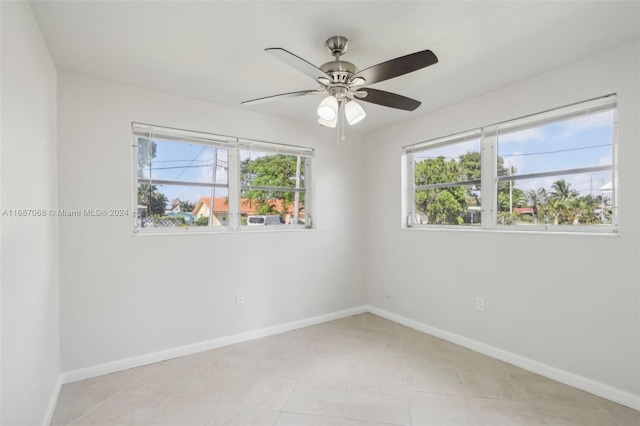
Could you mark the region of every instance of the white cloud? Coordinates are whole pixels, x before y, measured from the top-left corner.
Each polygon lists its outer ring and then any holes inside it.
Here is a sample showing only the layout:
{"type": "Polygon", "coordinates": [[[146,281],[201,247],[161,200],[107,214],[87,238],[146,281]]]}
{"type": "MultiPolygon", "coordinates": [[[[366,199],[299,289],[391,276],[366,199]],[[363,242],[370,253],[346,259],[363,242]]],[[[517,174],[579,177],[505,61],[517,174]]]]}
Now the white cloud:
{"type": "Polygon", "coordinates": [[[599,165],[611,165],[612,163],[612,155],[610,154],[600,158],[598,162],[599,165]]]}
{"type": "Polygon", "coordinates": [[[605,111],[603,112],[597,113],[575,118],[571,120],[564,122],[562,134],[563,137],[569,137],[577,133],[596,128],[601,127],[611,126],[613,122],[613,111],[605,111]]]}
{"type": "Polygon", "coordinates": [[[544,133],[540,127],[533,128],[515,132],[500,134],[498,138],[499,144],[510,143],[528,142],[535,141],[544,141],[544,133]]]}
{"type": "Polygon", "coordinates": [[[415,158],[417,162],[429,158],[436,158],[440,156],[444,156],[446,161],[453,159],[458,160],[460,155],[470,152],[480,152],[480,139],[475,139],[469,141],[436,147],[416,153],[415,158]]]}
{"type": "Polygon", "coordinates": [[[511,167],[515,168],[515,173],[523,173],[523,166],[527,165],[531,162],[524,157],[523,157],[521,151],[515,151],[509,156],[504,159],[504,167],[507,168],[511,167]]]}

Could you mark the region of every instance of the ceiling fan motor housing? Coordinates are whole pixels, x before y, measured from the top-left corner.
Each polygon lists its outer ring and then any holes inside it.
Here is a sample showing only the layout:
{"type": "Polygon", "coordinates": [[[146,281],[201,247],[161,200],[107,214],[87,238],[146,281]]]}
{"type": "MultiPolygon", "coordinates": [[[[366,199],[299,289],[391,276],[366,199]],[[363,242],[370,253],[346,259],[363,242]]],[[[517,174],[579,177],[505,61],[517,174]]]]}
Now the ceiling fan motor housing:
{"type": "Polygon", "coordinates": [[[343,36],[333,36],[326,40],[325,45],[329,51],[335,58],[335,60],[326,63],[318,68],[333,78],[332,79],[331,84],[347,84],[348,79],[360,70],[352,63],[340,60],[340,56],[346,52],[348,48],[348,39],[343,36]]]}
{"type": "Polygon", "coordinates": [[[332,83],[337,84],[346,84],[348,79],[353,75],[358,72],[358,68],[353,64],[349,62],[345,61],[335,60],[336,61],[331,61],[324,64],[319,67],[322,71],[329,75],[332,79],[332,83]]]}

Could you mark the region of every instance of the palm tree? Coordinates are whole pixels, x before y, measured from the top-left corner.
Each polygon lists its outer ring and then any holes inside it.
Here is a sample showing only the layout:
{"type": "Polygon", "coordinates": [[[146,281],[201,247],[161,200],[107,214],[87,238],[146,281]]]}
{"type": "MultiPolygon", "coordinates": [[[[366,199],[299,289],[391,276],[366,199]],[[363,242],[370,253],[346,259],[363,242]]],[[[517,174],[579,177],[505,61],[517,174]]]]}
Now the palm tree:
{"type": "Polygon", "coordinates": [[[587,195],[585,196],[574,199],[571,204],[575,215],[574,223],[590,224],[601,223],[601,217],[595,211],[600,208],[601,204],[599,197],[595,197],[591,195],[587,195]]]}
{"type": "Polygon", "coordinates": [[[554,182],[551,187],[551,193],[549,199],[550,202],[562,202],[576,198],[579,194],[577,190],[571,189],[571,184],[566,182],[565,179],[561,179],[554,182]]]}
{"type": "Polygon", "coordinates": [[[159,191],[156,185],[140,184],[138,186],[138,204],[143,205],[147,207],[148,214],[153,215],[164,215],[168,201],[167,197],[159,191]]]}
{"type": "Polygon", "coordinates": [[[548,201],[549,197],[545,189],[540,187],[538,190],[530,189],[524,193],[523,198],[524,203],[528,206],[532,207],[533,211],[534,223],[537,224],[539,208],[543,205],[548,201]]]}
{"type": "Polygon", "coordinates": [[[555,217],[554,222],[555,224],[562,223],[574,223],[575,216],[569,219],[569,211],[571,208],[572,200],[578,197],[579,192],[571,188],[571,184],[566,182],[563,178],[552,183],[549,199],[549,202],[552,204],[555,211],[555,217]]]}

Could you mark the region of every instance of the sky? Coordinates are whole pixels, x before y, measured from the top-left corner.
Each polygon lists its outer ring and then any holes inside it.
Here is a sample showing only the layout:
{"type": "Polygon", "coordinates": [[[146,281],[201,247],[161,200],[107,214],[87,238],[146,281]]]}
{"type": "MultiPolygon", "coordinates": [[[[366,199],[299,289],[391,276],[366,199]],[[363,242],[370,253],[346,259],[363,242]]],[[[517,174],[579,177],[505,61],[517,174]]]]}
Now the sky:
{"type": "MultiPolygon", "coordinates": [[[[498,155],[503,157],[505,166],[512,166],[516,168],[516,174],[524,174],[574,168],[612,164],[613,120],[613,110],[596,113],[517,132],[507,133],[498,137],[498,155]]],[[[579,191],[582,196],[590,194],[595,196],[600,194],[600,188],[605,184],[611,182],[611,171],[606,171],[532,179],[515,182],[517,187],[524,190],[543,187],[550,188],[552,182],[562,178],[571,183],[571,187],[579,191]]]]}
{"type": "MultiPolygon", "coordinates": [[[[156,143],[156,157],[152,159],[151,165],[144,168],[142,172],[142,177],[148,179],[150,174],[153,179],[184,182],[228,184],[228,149],[220,148],[205,144],[188,143],[159,139],[153,139],[156,143]],[[214,177],[214,159],[217,165],[214,177]]],[[[212,188],[184,185],[161,185],[158,189],[167,196],[169,202],[175,199],[183,201],[189,201],[195,204],[202,197],[212,197],[212,188]]],[[[269,155],[268,153],[252,150],[240,150],[240,162],[249,158],[255,159],[269,155]]],[[[225,188],[215,188],[214,197],[227,197],[229,191],[225,188]]]]}
{"type": "MultiPolygon", "coordinates": [[[[497,145],[498,155],[503,158],[505,168],[513,167],[516,175],[612,164],[614,122],[613,111],[604,111],[514,132],[499,134],[497,145]]],[[[571,184],[571,188],[579,191],[581,196],[590,194],[595,196],[600,195],[600,188],[611,181],[613,174],[609,171],[605,171],[518,180],[514,181],[514,187],[523,190],[545,188],[549,190],[554,181],[563,178],[571,184]]],[[[434,148],[424,152],[416,153],[416,161],[442,155],[448,160],[457,159],[460,155],[473,151],[480,151],[480,138],[446,146],[434,148]]],[[[603,194],[610,197],[610,193],[603,194]]]]}
{"type": "MultiPolygon", "coordinates": [[[[150,171],[152,179],[169,180],[184,182],[215,183],[228,184],[228,149],[215,147],[204,144],[194,144],[156,139],[156,156],[152,161],[151,167],[143,169],[143,177],[148,179],[150,171]],[[214,157],[217,163],[214,181],[214,157]]],[[[212,193],[211,188],[194,186],[176,185],[163,185],[158,189],[166,195],[169,200],[178,199],[182,201],[189,201],[195,204],[201,197],[211,197],[212,193]]],[[[215,197],[228,197],[228,191],[224,188],[215,188],[215,197]]]]}

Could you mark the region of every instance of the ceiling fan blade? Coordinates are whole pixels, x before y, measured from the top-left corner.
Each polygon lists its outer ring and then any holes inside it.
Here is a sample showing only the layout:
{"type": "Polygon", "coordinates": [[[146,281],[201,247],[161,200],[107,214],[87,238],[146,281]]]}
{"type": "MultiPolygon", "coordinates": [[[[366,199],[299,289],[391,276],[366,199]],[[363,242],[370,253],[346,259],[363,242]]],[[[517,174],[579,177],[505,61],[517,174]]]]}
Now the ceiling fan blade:
{"type": "Polygon", "coordinates": [[[312,64],[292,53],[282,48],[267,48],[265,51],[275,57],[305,74],[317,81],[320,78],[326,79],[331,82],[331,77],[327,74],[312,64]]]}
{"type": "Polygon", "coordinates": [[[388,107],[410,111],[417,109],[422,104],[419,101],[393,93],[370,88],[364,88],[354,92],[355,99],[388,107]],[[362,93],[367,93],[365,97],[360,97],[362,93]]]}
{"type": "Polygon", "coordinates": [[[323,90],[306,90],[302,91],[292,92],[260,98],[242,102],[241,105],[252,105],[271,101],[285,98],[289,98],[322,93],[325,91],[323,90]]]}
{"type": "Polygon", "coordinates": [[[359,77],[364,78],[367,85],[369,85],[406,74],[426,67],[437,63],[438,59],[434,53],[429,50],[425,50],[384,62],[365,69],[355,74],[350,78],[350,82],[359,77]]]}

